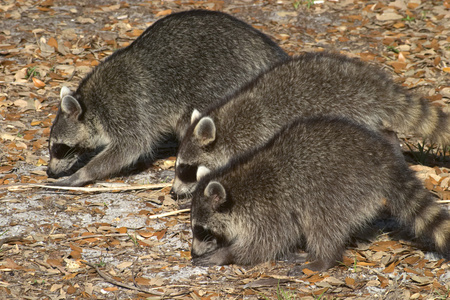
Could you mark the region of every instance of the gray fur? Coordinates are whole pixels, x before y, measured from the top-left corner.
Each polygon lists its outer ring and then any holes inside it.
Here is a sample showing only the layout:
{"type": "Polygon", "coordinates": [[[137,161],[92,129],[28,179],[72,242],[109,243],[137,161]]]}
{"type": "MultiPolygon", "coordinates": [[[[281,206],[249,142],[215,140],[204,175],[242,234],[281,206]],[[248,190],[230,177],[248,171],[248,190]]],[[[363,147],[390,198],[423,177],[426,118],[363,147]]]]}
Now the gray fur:
{"type": "Polygon", "coordinates": [[[192,255],[194,263],[201,265],[213,265],[234,264],[249,265],[283,258],[296,252],[300,246],[306,249],[311,263],[300,267],[318,271],[323,271],[341,261],[347,242],[352,235],[377,217],[385,209],[422,242],[450,259],[450,218],[447,212],[441,209],[407,165],[404,159],[395,146],[381,135],[362,126],[344,119],[320,118],[298,119],[285,127],[264,145],[234,158],[227,164],[201,179],[193,195],[191,211],[191,223],[193,232],[192,255]]]}
{"type": "Polygon", "coordinates": [[[392,130],[405,133],[414,133],[430,138],[439,143],[445,144],[450,141],[450,118],[438,108],[430,105],[426,99],[411,94],[392,80],[386,73],[375,67],[356,59],[351,59],[340,54],[321,53],[307,53],[287,62],[281,63],[263,74],[234,95],[217,104],[213,104],[209,109],[203,112],[203,117],[210,117],[215,123],[215,140],[205,147],[197,142],[195,127],[203,120],[197,116],[198,121],[192,124],[180,146],[177,158],[177,168],[173,191],[179,194],[191,192],[195,187],[195,179],[182,173],[183,168],[189,170],[192,174],[197,166],[203,165],[211,169],[221,166],[235,155],[265,142],[284,125],[299,116],[325,115],[330,116],[345,116],[374,129],[386,132],[392,130]]]}
{"type": "Polygon", "coordinates": [[[175,133],[180,139],[188,127],[191,113],[194,108],[202,109],[238,89],[262,71],[278,62],[288,59],[288,55],[265,35],[243,22],[224,13],[198,10],[173,14],[156,22],[129,46],[115,52],[83,79],[76,91],[70,94],[66,87],[61,90],[61,99],[74,99],[82,110],[78,118],[71,118],[64,110],[62,106],[52,127],[49,145],[50,151],[50,160],[47,173],[51,177],[71,176],[55,184],[76,186],[107,177],[118,172],[143,156],[151,156],[157,144],[165,135],[175,133]]]}

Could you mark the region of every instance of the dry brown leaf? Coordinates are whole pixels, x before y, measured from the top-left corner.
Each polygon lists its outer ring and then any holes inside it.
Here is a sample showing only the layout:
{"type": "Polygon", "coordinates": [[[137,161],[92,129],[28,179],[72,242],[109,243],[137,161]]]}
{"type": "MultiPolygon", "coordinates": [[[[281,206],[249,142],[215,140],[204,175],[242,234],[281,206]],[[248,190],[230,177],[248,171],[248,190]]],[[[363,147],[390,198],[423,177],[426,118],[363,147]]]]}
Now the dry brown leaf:
{"type": "Polygon", "coordinates": [[[133,263],[134,262],[127,261],[125,262],[120,263],[116,266],[118,267],[116,268],[123,269],[130,267],[133,263]]]}
{"type": "Polygon", "coordinates": [[[403,18],[403,16],[396,13],[395,11],[391,10],[386,10],[381,14],[377,14],[376,16],[377,20],[382,21],[390,21],[399,20],[403,18]]]}
{"type": "Polygon", "coordinates": [[[351,286],[355,285],[355,279],[348,277],[346,277],[345,280],[346,285],[351,286]]]}
{"type": "Polygon", "coordinates": [[[159,17],[166,16],[172,13],[172,10],[170,9],[166,9],[168,10],[161,11],[157,13],[156,14],[155,16],[159,17]]]}
{"type": "Polygon", "coordinates": [[[84,24],[89,23],[94,24],[95,22],[92,18],[80,17],[82,16],[78,17],[77,16],[76,21],[79,23],[84,24]]]}
{"type": "Polygon", "coordinates": [[[137,230],[136,232],[140,235],[145,238],[149,238],[153,236],[154,234],[155,233],[151,231],[137,230]]]}
{"type": "Polygon", "coordinates": [[[73,294],[76,293],[77,290],[74,286],[70,285],[69,286],[67,289],[67,293],[69,294],[73,294]]]}
{"type": "Polygon", "coordinates": [[[398,264],[400,262],[396,261],[398,262],[394,262],[392,263],[383,270],[384,273],[392,273],[395,269],[395,268],[398,264]]]}
{"type": "Polygon", "coordinates": [[[56,39],[52,37],[51,36],[47,42],[48,45],[52,47],[56,50],[58,49],[58,43],[56,39]]]}
{"type": "Polygon", "coordinates": [[[38,88],[42,88],[45,87],[46,84],[44,82],[37,78],[33,77],[32,80],[34,84],[34,86],[38,88]]]}
{"type": "Polygon", "coordinates": [[[27,81],[26,76],[27,78],[27,72],[28,68],[22,68],[15,73],[14,77],[14,81],[17,82],[22,83],[26,83],[27,81]]]}
{"type": "Polygon", "coordinates": [[[428,277],[421,276],[415,275],[411,275],[411,279],[416,282],[420,284],[421,285],[426,285],[432,283],[432,278],[428,277]]]}
{"type": "Polygon", "coordinates": [[[8,258],[7,258],[5,263],[2,266],[1,264],[0,269],[1,267],[5,268],[18,270],[23,269],[23,267],[15,263],[12,259],[8,258]]]}
{"type": "Polygon", "coordinates": [[[80,259],[82,258],[81,253],[82,252],[76,251],[72,251],[71,250],[70,255],[73,259],[80,259]]]}
{"type": "Polygon", "coordinates": [[[13,168],[13,166],[0,166],[0,173],[6,173],[10,172],[13,168]]]}
{"type": "Polygon", "coordinates": [[[62,259],[47,259],[47,261],[46,262],[53,267],[63,266],[62,265],[62,259]]]}
{"type": "Polygon", "coordinates": [[[157,237],[158,240],[161,240],[164,236],[167,230],[166,228],[165,230],[159,231],[154,233],[153,236],[157,237]]]}
{"type": "Polygon", "coordinates": [[[118,232],[122,234],[124,234],[128,232],[128,229],[125,227],[121,227],[117,229],[118,232]]]}
{"type": "Polygon", "coordinates": [[[141,277],[136,277],[138,278],[135,278],[136,283],[140,285],[148,285],[146,286],[150,285],[151,281],[151,280],[141,277]]]}
{"type": "Polygon", "coordinates": [[[378,278],[381,284],[380,286],[381,288],[385,288],[387,285],[388,287],[389,281],[387,278],[380,275],[377,275],[378,278]]]}

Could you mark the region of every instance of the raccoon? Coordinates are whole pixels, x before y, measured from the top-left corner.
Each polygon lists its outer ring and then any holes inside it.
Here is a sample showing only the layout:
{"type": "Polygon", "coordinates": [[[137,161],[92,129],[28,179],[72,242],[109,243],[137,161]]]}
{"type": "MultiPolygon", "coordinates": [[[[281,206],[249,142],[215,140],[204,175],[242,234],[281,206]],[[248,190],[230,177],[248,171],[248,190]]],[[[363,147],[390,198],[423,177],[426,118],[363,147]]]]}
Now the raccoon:
{"type": "Polygon", "coordinates": [[[298,267],[318,271],[323,271],[335,265],[337,261],[341,261],[346,244],[350,237],[386,210],[422,242],[450,260],[450,216],[437,204],[408,167],[402,155],[396,150],[394,145],[380,134],[352,121],[338,118],[315,117],[304,119],[298,119],[286,126],[265,144],[233,158],[229,163],[204,176],[193,193],[191,208],[191,225],[193,234],[192,251],[193,262],[198,265],[218,265],[231,264],[250,265],[288,257],[302,246],[307,250],[309,263],[298,267]]]}
{"type": "Polygon", "coordinates": [[[210,11],[194,10],[170,15],[156,22],[131,44],[111,55],[82,80],[75,93],[66,88],[61,89],[61,100],[58,113],[51,130],[49,144],[50,160],[47,173],[52,178],[69,177],[57,182],[56,185],[78,186],[113,175],[142,157],[151,157],[156,145],[165,135],[175,133],[180,139],[188,128],[191,111],[197,107],[204,108],[238,89],[260,73],[278,62],[288,60],[289,56],[274,42],[268,37],[244,22],[224,13],[210,11]]]}
{"type": "Polygon", "coordinates": [[[411,94],[392,80],[385,72],[374,66],[356,59],[333,53],[317,52],[307,53],[289,61],[280,63],[256,78],[250,83],[234,94],[211,106],[202,114],[197,110],[193,111],[190,128],[179,147],[176,165],[176,174],[172,192],[181,195],[192,192],[199,178],[210,169],[216,168],[224,164],[232,157],[266,141],[284,125],[299,116],[325,115],[330,116],[343,116],[382,132],[393,138],[389,131],[418,134],[444,144],[450,141],[450,131],[449,116],[436,107],[430,105],[426,99],[411,94]]]}

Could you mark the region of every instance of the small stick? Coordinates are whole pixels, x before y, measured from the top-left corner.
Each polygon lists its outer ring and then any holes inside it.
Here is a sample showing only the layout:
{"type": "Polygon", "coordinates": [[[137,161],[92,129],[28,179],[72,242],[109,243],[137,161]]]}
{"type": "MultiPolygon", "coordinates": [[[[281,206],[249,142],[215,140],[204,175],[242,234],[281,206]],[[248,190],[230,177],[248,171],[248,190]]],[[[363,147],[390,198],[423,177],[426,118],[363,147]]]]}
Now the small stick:
{"type": "Polygon", "coordinates": [[[150,219],[154,219],[163,217],[168,216],[174,215],[186,212],[190,212],[190,209],[183,209],[179,210],[163,213],[155,215],[151,215],[147,217],[150,219]]]}
{"type": "Polygon", "coordinates": [[[67,239],[67,241],[74,241],[84,239],[93,238],[110,237],[126,237],[130,235],[126,233],[117,233],[113,234],[100,234],[81,236],[67,239]]]}
{"type": "Polygon", "coordinates": [[[450,203],[450,200],[437,200],[436,202],[440,204],[443,204],[450,203]]]}
{"type": "Polygon", "coordinates": [[[81,261],[82,263],[91,267],[94,268],[99,275],[101,277],[108,282],[114,285],[128,289],[138,291],[155,295],[160,296],[164,296],[164,293],[157,291],[153,290],[157,288],[148,289],[144,289],[126,284],[120,282],[112,278],[106,274],[99,270],[98,266],[95,265],[84,261],[81,261]]]}
{"type": "Polygon", "coordinates": [[[46,189],[68,190],[72,191],[95,192],[111,192],[122,191],[139,190],[156,189],[160,189],[173,185],[170,183],[160,183],[158,184],[135,185],[131,186],[111,187],[81,187],[59,186],[52,186],[41,184],[27,184],[4,186],[0,186],[0,190],[5,189],[9,191],[21,191],[38,187],[46,189]]]}

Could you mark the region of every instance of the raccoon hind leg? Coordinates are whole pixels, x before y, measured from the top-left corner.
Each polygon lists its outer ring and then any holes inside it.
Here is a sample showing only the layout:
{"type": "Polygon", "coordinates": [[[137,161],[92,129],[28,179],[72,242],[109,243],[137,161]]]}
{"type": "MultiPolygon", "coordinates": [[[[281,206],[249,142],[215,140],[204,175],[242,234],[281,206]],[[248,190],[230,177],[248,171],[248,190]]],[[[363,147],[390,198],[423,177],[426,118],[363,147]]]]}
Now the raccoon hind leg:
{"type": "Polygon", "coordinates": [[[333,228],[324,226],[322,230],[311,228],[304,231],[304,235],[306,244],[305,246],[308,253],[306,260],[308,262],[295,267],[287,274],[291,276],[303,274],[302,270],[306,268],[313,271],[324,271],[336,265],[342,260],[346,242],[349,236],[347,232],[348,227],[343,227],[339,228],[335,227],[333,228]]]}

